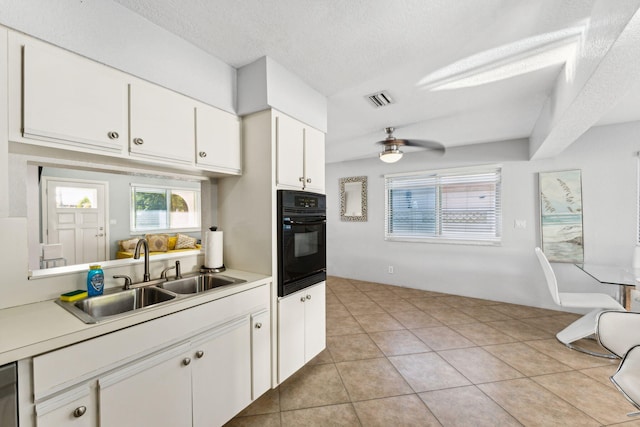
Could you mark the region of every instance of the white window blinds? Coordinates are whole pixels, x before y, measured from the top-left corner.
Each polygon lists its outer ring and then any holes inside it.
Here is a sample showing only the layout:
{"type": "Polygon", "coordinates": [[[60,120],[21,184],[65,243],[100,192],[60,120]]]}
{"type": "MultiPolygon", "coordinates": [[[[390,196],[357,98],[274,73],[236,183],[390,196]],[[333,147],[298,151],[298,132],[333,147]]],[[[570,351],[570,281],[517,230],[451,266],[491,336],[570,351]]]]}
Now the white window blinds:
{"type": "Polygon", "coordinates": [[[389,175],[385,176],[386,203],[385,208],[385,238],[392,240],[454,240],[496,242],[500,241],[501,227],[501,168],[496,166],[471,169],[464,169],[389,175]]]}

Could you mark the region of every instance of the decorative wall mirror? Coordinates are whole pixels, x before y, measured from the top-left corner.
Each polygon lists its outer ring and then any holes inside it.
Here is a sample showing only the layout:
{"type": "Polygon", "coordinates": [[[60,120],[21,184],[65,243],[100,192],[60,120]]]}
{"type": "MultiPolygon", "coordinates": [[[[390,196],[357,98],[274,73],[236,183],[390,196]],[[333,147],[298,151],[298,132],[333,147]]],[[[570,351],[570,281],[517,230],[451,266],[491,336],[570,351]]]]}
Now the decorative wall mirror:
{"type": "Polygon", "coordinates": [[[348,177],[340,179],[340,198],[341,202],[340,211],[342,221],[358,221],[362,222],[367,221],[367,176],[358,176],[356,177],[348,177]]]}

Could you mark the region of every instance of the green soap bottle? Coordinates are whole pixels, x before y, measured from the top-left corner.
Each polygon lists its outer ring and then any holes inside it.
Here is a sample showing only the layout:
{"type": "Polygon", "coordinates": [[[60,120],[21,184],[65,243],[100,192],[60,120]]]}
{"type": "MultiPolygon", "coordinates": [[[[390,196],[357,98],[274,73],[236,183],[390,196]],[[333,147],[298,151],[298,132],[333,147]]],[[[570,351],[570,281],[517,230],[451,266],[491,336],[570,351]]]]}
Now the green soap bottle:
{"type": "Polygon", "coordinates": [[[87,289],[89,297],[101,295],[103,294],[104,282],[104,274],[102,269],[100,265],[91,265],[88,273],[87,280],[87,289]]]}

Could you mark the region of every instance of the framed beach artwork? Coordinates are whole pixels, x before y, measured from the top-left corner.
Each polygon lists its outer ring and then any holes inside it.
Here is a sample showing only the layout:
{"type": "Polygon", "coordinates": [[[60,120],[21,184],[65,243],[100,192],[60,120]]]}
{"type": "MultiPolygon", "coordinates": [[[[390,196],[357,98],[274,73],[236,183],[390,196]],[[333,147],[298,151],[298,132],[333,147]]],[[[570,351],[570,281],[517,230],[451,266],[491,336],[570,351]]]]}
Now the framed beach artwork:
{"type": "Polygon", "coordinates": [[[541,223],[541,247],[550,262],[582,263],[584,258],[583,241],[583,219],[581,185],[581,170],[567,170],[566,171],[544,172],[539,172],[539,180],[541,223]]]}

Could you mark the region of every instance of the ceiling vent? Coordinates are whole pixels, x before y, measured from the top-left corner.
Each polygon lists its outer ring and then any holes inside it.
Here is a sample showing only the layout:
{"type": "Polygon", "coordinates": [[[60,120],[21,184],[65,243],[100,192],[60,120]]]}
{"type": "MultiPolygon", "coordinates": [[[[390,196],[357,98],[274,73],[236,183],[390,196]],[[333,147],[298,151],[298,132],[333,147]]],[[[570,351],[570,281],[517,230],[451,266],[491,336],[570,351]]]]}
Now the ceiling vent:
{"type": "Polygon", "coordinates": [[[386,106],[394,103],[393,99],[390,96],[387,91],[383,91],[364,96],[374,108],[378,108],[386,106]]]}

